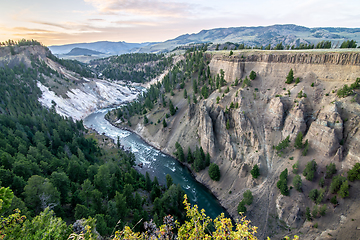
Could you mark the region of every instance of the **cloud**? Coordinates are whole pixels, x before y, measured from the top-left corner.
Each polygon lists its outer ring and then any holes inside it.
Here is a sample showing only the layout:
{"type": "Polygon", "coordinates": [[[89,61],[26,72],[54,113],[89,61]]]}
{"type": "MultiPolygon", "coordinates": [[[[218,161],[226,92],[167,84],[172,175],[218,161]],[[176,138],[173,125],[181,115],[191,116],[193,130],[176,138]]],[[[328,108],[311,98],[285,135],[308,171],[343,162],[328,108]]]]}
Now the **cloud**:
{"type": "Polygon", "coordinates": [[[178,18],[188,17],[192,15],[191,9],[195,8],[194,4],[179,2],[164,1],[156,0],[151,1],[149,0],[84,0],[84,1],[93,5],[100,13],[105,14],[110,14],[128,13],[136,15],[147,16],[167,17],[178,18]]]}

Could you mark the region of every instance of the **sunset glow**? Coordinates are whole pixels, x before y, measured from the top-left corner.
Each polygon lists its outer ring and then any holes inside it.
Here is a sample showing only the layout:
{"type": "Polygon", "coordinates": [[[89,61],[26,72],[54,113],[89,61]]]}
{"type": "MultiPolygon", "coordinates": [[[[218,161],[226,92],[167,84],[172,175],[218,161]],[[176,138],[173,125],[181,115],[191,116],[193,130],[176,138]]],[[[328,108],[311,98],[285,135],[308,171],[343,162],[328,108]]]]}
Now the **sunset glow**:
{"type": "Polygon", "coordinates": [[[177,1],[169,0],[72,0],[55,1],[37,0],[32,1],[18,0],[2,1],[0,12],[1,16],[0,23],[0,42],[9,39],[35,39],[46,45],[55,45],[79,42],[110,41],[147,42],[164,41],[188,33],[195,33],[205,29],[224,27],[253,26],[264,26],[276,24],[295,24],[310,27],[360,27],[360,3],[354,0],[336,1],[330,0],[286,1],[282,0],[272,1],[240,1],[228,0],[222,1],[206,0],[181,0],[177,1]]]}

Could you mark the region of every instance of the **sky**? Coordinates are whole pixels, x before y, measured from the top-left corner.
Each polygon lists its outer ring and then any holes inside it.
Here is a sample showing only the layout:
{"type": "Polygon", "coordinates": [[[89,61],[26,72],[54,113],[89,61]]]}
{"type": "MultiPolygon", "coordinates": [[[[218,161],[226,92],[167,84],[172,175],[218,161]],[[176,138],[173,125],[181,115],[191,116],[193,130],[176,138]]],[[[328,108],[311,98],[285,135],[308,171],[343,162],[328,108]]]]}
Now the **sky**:
{"type": "Polygon", "coordinates": [[[137,43],[165,41],[183,34],[196,33],[204,29],[250,26],[267,26],[277,24],[294,24],[309,27],[347,27],[356,28],[360,27],[360,0],[304,0],[300,1],[296,0],[200,0],[63,0],[59,1],[49,0],[0,0],[0,42],[10,39],[16,40],[23,39],[35,39],[47,46],[86,42],[105,41],[121,41],[137,43]]]}

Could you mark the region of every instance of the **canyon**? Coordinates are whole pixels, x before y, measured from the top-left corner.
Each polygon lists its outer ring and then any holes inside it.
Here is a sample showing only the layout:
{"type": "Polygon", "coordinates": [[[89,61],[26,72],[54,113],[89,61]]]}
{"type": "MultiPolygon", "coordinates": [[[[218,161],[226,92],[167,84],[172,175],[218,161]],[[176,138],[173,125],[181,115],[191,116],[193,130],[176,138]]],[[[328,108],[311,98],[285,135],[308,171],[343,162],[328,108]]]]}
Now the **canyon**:
{"type": "MultiPolygon", "coordinates": [[[[276,239],[288,235],[297,234],[303,239],[349,239],[356,236],[356,220],[360,217],[358,197],[360,184],[356,182],[351,183],[350,197],[339,199],[339,205],[335,207],[327,201],[334,195],[327,191],[323,202],[327,205],[326,217],[317,218],[312,222],[306,221],[305,213],[306,207],[313,208],[315,204],[307,197],[310,189],[319,188],[317,183],[326,170],[326,165],[334,163],[339,174],[344,174],[359,160],[360,118],[359,98],[357,94],[344,98],[339,98],[335,93],[346,84],[351,85],[360,75],[360,54],[359,50],[349,51],[331,50],[267,51],[244,50],[235,52],[230,57],[228,51],[206,52],[208,58],[211,75],[215,77],[222,69],[227,83],[220,93],[217,89],[206,99],[201,99],[196,103],[189,104],[183,96],[183,89],[174,90],[174,96],[169,97],[177,109],[176,114],[167,119],[168,126],[164,128],[159,124],[144,125],[142,120],[134,120],[131,128],[148,142],[165,152],[174,156],[176,142],[180,143],[186,153],[188,148],[194,151],[196,146],[200,146],[211,155],[211,161],[219,166],[221,174],[220,182],[211,180],[206,169],[199,172],[192,171],[197,180],[209,188],[234,218],[238,218],[237,206],[246,190],[251,190],[255,201],[248,207],[246,215],[258,229],[260,239],[270,236],[276,239]],[[295,174],[291,173],[292,167],[298,161],[303,187],[302,193],[290,188],[290,196],[282,196],[276,186],[280,174],[286,167],[289,171],[288,183],[291,183],[295,174]],[[314,159],[318,166],[314,181],[307,181],[301,173],[307,163],[314,159]],[[294,141],[299,132],[303,133],[304,137],[309,143],[309,150],[307,156],[302,156],[302,151],[293,147],[294,141]],[[291,142],[290,147],[280,154],[273,148],[288,136],[291,142]],[[241,81],[252,71],[256,72],[256,78],[251,81],[251,86],[241,87],[241,81]],[[285,80],[291,68],[295,77],[300,79],[299,83],[286,84],[285,80]],[[260,169],[260,176],[255,180],[249,172],[257,164],[260,169]],[[239,108],[230,108],[231,103],[237,104],[239,108]],[[240,84],[234,85],[236,79],[240,80],[240,84]],[[313,228],[314,222],[318,223],[319,227],[313,228]],[[229,93],[224,92],[227,85],[229,93]]],[[[165,110],[158,106],[146,115],[149,121],[156,123],[159,117],[165,114],[165,110]]],[[[124,126],[110,113],[110,119],[115,125],[124,126]]],[[[184,86],[191,95],[191,83],[184,86]]],[[[326,179],[326,185],[331,183],[326,179]]]]}

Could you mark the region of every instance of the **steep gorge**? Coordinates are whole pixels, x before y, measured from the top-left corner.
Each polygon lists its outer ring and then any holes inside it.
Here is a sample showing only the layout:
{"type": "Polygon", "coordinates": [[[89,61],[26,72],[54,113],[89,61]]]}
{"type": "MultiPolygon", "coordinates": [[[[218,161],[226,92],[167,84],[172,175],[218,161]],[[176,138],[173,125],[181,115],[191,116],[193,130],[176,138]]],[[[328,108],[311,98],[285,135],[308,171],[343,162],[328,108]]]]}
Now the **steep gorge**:
{"type": "MultiPolygon", "coordinates": [[[[197,179],[211,190],[233,217],[238,217],[237,206],[245,190],[250,189],[254,196],[254,203],[248,207],[246,216],[258,227],[260,239],[266,236],[279,237],[289,233],[283,231],[281,225],[286,229],[294,229],[291,233],[304,233],[304,238],[309,239],[330,233],[335,237],[345,233],[349,236],[355,232],[346,229],[353,227],[350,220],[360,216],[359,211],[351,211],[358,208],[360,204],[355,200],[359,192],[355,189],[348,199],[341,199],[338,207],[334,208],[328,203],[327,215],[319,220],[319,228],[311,228],[312,224],[305,220],[305,207],[314,205],[308,198],[308,192],[317,186],[317,182],[326,170],[325,166],[333,161],[339,173],[344,173],[356,163],[360,161],[359,142],[360,112],[358,95],[339,99],[335,92],[344,85],[353,83],[360,74],[360,53],[356,52],[276,51],[268,53],[253,51],[235,51],[235,55],[207,53],[212,57],[209,65],[212,77],[224,69],[225,79],[230,89],[229,93],[215,91],[206,99],[201,100],[196,104],[186,104],[186,99],[181,98],[183,90],[178,90],[172,100],[178,109],[177,113],[168,119],[168,127],[164,128],[144,126],[142,121],[132,128],[149,142],[172,155],[175,151],[175,143],[179,142],[186,152],[189,146],[193,152],[196,145],[200,146],[211,155],[211,161],[219,165],[222,178],[219,182],[211,181],[206,169],[195,174],[197,179]],[[286,167],[291,173],[292,165],[299,160],[301,174],[307,162],[314,158],[318,164],[315,182],[308,181],[301,175],[303,182],[303,192],[298,192],[294,189],[290,190],[290,197],[282,196],[276,186],[280,174],[286,167]],[[296,136],[300,132],[304,133],[304,142],[307,138],[311,147],[306,157],[301,155],[301,151],[292,147],[296,136]],[[229,86],[237,79],[242,79],[252,71],[256,71],[257,77],[251,83],[251,87],[229,86]],[[277,154],[273,147],[289,135],[291,146],[282,154],[277,154]],[[294,76],[301,78],[298,84],[286,84],[285,79],[290,69],[294,70],[294,76]],[[252,178],[250,171],[256,163],[260,168],[260,176],[257,180],[252,178]],[[232,102],[238,104],[239,108],[228,108],[232,102]],[[221,100],[215,103],[218,96],[221,100]],[[301,91],[302,97],[297,97],[301,91]]],[[[156,122],[155,114],[149,113],[148,118],[156,122]]],[[[290,173],[288,182],[290,186],[294,174],[290,173]]],[[[352,189],[358,188],[359,184],[355,182],[352,189]]],[[[330,198],[333,194],[327,193],[326,198],[330,198]]]]}

